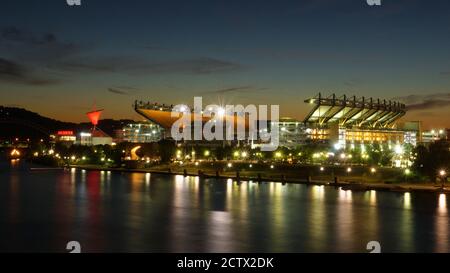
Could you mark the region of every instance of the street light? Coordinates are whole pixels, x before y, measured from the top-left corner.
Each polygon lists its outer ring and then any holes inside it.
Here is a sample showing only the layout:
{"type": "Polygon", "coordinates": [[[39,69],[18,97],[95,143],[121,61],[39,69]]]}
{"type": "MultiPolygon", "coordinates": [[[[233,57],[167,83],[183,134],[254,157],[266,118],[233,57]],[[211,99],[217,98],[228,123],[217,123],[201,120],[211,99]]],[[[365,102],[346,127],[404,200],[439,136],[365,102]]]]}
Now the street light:
{"type": "Polygon", "coordinates": [[[402,155],[404,152],[404,150],[402,146],[398,144],[397,144],[394,149],[395,153],[398,155],[402,155]]]}
{"type": "Polygon", "coordinates": [[[446,171],[444,170],[440,170],[439,173],[440,177],[441,175],[442,188],[444,188],[446,180],[446,171]]]}
{"type": "Polygon", "coordinates": [[[410,169],[405,169],[404,173],[405,175],[405,182],[407,182],[408,175],[412,174],[411,173],[410,169]]]}
{"type": "Polygon", "coordinates": [[[342,147],[341,143],[337,142],[339,143],[334,144],[334,149],[336,150],[340,150],[342,147]]]}

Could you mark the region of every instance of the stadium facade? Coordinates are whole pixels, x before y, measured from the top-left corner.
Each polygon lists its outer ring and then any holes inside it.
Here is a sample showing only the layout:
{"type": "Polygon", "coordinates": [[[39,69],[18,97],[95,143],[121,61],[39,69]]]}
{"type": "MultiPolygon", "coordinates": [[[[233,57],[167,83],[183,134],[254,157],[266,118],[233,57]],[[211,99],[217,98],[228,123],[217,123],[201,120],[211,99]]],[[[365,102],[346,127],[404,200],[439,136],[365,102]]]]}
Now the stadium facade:
{"type": "Polygon", "coordinates": [[[304,102],[313,105],[312,109],[303,121],[309,132],[309,138],[315,140],[326,140],[344,146],[350,143],[354,144],[377,143],[392,143],[399,144],[408,143],[416,145],[417,139],[417,131],[398,129],[397,121],[406,114],[406,106],[402,103],[378,99],[368,98],[363,97],[359,98],[355,96],[349,98],[344,95],[338,98],[335,94],[325,97],[320,94],[306,100],[304,102]]]}
{"type": "MultiPolygon", "coordinates": [[[[385,100],[353,96],[349,97],[345,96],[338,97],[334,94],[325,97],[320,94],[306,100],[304,102],[312,106],[311,110],[302,121],[290,118],[282,118],[278,121],[279,139],[280,146],[293,147],[313,142],[328,143],[344,147],[350,144],[362,144],[381,143],[398,144],[409,143],[416,146],[418,132],[414,130],[403,130],[398,127],[397,122],[406,112],[406,106],[402,103],[385,100]]],[[[134,106],[135,111],[150,121],[156,123],[164,129],[163,137],[170,137],[170,128],[177,118],[170,116],[173,106],[164,104],[141,102],[136,102],[134,106]]],[[[210,118],[201,117],[203,122],[207,122],[210,118]]]]}

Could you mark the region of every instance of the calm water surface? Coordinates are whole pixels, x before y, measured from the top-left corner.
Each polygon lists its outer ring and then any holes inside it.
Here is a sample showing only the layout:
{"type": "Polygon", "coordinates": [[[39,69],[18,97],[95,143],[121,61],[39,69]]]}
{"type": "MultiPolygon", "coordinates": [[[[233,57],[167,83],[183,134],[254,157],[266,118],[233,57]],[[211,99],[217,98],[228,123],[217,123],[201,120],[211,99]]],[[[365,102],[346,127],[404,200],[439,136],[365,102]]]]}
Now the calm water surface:
{"type": "Polygon", "coordinates": [[[0,251],[27,252],[66,252],[65,247],[68,241],[80,241],[83,252],[366,252],[366,243],[375,240],[380,242],[384,252],[448,252],[450,248],[450,226],[447,208],[448,202],[445,195],[422,193],[354,192],[327,187],[272,183],[261,183],[243,182],[239,184],[231,181],[190,177],[149,174],[75,170],[59,171],[32,171],[22,163],[2,162],[0,166],[0,251]]]}

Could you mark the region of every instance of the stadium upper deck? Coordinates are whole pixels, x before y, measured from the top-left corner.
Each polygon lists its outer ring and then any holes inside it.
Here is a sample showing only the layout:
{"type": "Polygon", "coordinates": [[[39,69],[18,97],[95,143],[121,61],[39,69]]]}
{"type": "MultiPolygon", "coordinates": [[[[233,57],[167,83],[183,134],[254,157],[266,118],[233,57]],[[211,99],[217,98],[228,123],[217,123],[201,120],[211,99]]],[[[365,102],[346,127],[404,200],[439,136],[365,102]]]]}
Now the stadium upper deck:
{"type": "Polygon", "coordinates": [[[406,114],[406,106],[402,103],[364,97],[358,98],[355,96],[349,98],[345,95],[338,98],[333,94],[327,97],[323,97],[320,93],[314,97],[304,101],[307,103],[314,104],[314,108],[310,112],[303,121],[308,124],[316,124],[320,126],[324,126],[331,123],[338,123],[340,127],[383,128],[392,128],[397,120],[406,114]]]}

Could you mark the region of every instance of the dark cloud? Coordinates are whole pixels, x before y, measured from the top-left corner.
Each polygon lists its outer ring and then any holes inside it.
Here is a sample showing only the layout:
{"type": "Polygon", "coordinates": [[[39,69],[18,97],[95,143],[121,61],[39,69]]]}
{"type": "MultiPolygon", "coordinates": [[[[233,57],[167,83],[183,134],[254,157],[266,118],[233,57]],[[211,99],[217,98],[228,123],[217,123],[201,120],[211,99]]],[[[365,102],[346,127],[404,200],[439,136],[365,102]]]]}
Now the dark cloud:
{"type": "Polygon", "coordinates": [[[245,98],[244,94],[248,94],[250,99],[250,97],[254,98],[255,96],[253,93],[265,90],[268,90],[268,88],[258,87],[260,88],[249,85],[246,86],[239,86],[220,89],[216,90],[208,91],[200,93],[202,95],[216,95],[235,94],[239,94],[240,99],[241,98],[245,98]]]}
{"type": "Polygon", "coordinates": [[[147,61],[140,58],[128,57],[114,57],[110,58],[106,58],[74,61],[70,62],[60,62],[57,67],[66,70],[82,72],[121,72],[134,75],[137,74],[195,74],[199,75],[204,74],[225,73],[235,71],[243,68],[240,64],[212,58],[199,58],[177,61],[157,62],[147,61]]]}
{"type": "Polygon", "coordinates": [[[424,95],[412,95],[393,98],[404,103],[405,103],[408,111],[413,111],[426,110],[434,108],[450,106],[450,93],[434,93],[436,94],[424,95]]]}
{"type": "Polygon", "coordinates": [[[350,79],[346,81],[343,84],[348,87],[355,87],[360,86],[362,82],[360,80],[356,79],[350,79]]]}
{"type": "Polygon", "coordinates": [[[120,95],[129,95],[129,93],[125,91],[113,88],[108,88],[107,90],[108,92],[120,95]]]}
{"type": "Polygon", "coordinates": [[[413,104],[423,102],[429,100],[450,100],[450,93],[431,93],[433,94],[421,95],[414,95],[416,94],[405,96],[401,96],[393,98],[393,100],[398,100],[406,104],[413,104]]]}
{"type": "Polygon", "coordinates": [[[153,66],[154,72],[176,72],[196,74],[209,74],[216,73],[231,72],[236,70],[240,70],[242,67],[240,64],[212,58],[197,58],[188,60],[162,64],[157,65],[153,66]]]}
{"type": "Polygon", "coordinates": [[[450,106],[450,100],[427,100],[423,102],[415,104],[407,105],[407,110],[411,111],[424,110],[433,108],[444,107],[450,106]]]}
{"type": "MultiPolygon", "coordinates": [[[[0,28],[0,49],[8,53],[8,57],[22,63],[26,63],[30,66],[49,69],[53,71],[64,72],[91,73],[95,72],[106,73],[124,73],[132,75],[155,74],[189,74],[200,75],[232,72],[243,68],[240,64],[220,59],[205,57],[192,58],[188,59],[156,61],[147,59],[140,56],[89,56],[89,46],[83,46],[73,43],[64,41],[54,33],[37,34],[27,30],[12,26],[6,27],[0,28]]],[[[165,48],[149,45],[147,49],[158,50],[163,50],[165,48]]]]}
{"type": "Polygon", "coordinates": [[[202,94],[222,94],[234,92],[247,92],[253,90],[253,87],[251,86],[240,86],[236,87],[226,88],[222,89],[205,92],[202,94]]]}
{"type": "Polygon", "coordinates": [[[116,68],[115,66],[120,64],[112,60],[102,60],[94,61],[88,62],[90,61],[76,60],[68,60],[66,61],[57,63],[51,66],[52,69],[56,69],[65,71],[78,72],[82,73],[87,72],[85,73],[100,72],[116,72],[116,68]]]}
{"type": "Polygon", "coordinates": [[[62,82],[62,79],[55,79],[57,71],[51,68],[58,62],[74,56],[81,51],[81,47],[73,43],[61,41],[57,35],[53,33],[47,33],[37,34],[33,32],[13,26],[0,27],[0,52],[4,53],[0,60],[0,81],[19,84],[36,85],[48,85],[62,82]]]}
{"type": "MultiPolygon", "coordinates": [[[[90,47],[82,46],[75,43],[65,41],[55,33],[39,33],[13,26],[8,27],[0,27],[0,51],[6,54],[0,58],[0,82],[41,86],[54,84],[76,79],[76,74],[118,73],[136,76],[159,74],[173,74],[204,75],[233,72],[243,68],[240,64],[220,59],[204,57],[176,60],[162,60],[158,61],[139,56],[110,55],[94,55],[89,51],[90,47]]],[[[130,95],[138,91],[132,87],[128,86],[116,87],[107,88],[108,92],[119,95],[130,95]]],[[[164,50],[163,48],[149,45],[148,49],[159,50],[164,50]]]]}
{"type": "Polygon", "coordinates": [[[139,90],[139,88],[131,86],[119,86],[116,88],[122,89],[135,91],[139,90]]]}
{"type": "Polygon", "coordinates": [[[36,34],[27,30],[12,26],[0,28],[0,48],[6,50],[17,59],[23,58],[32,61],[38,62],[42,65],[46,65],[50,63],[73,55],[79,53],[82,49],[82,47],[74,43],[61,41],[57,35],[53,33],[36,34]]]}
{"type": "Polygon", "coordinates": [[[0,58],[0,81],[15,83],[25,84],[30,85],[48,85],[57,83],[57,81],[52,79],[48,79],[40,77],[34,74],[32,70],[28,68],[13,61],[2,58],[0,58]]]}
{"type": "Polygon", "coordinates": [[[30,45],[42,45],[56,43],[56,36],[51,33],[47,33],[40,35],[42,36],[37,36],[31,32],[24,30],[18,28],[13,26],[7,26],[9,27],[4,27],[0,29],[0,38],[3,40],[12,42],[23,43],[30,45]]]}

